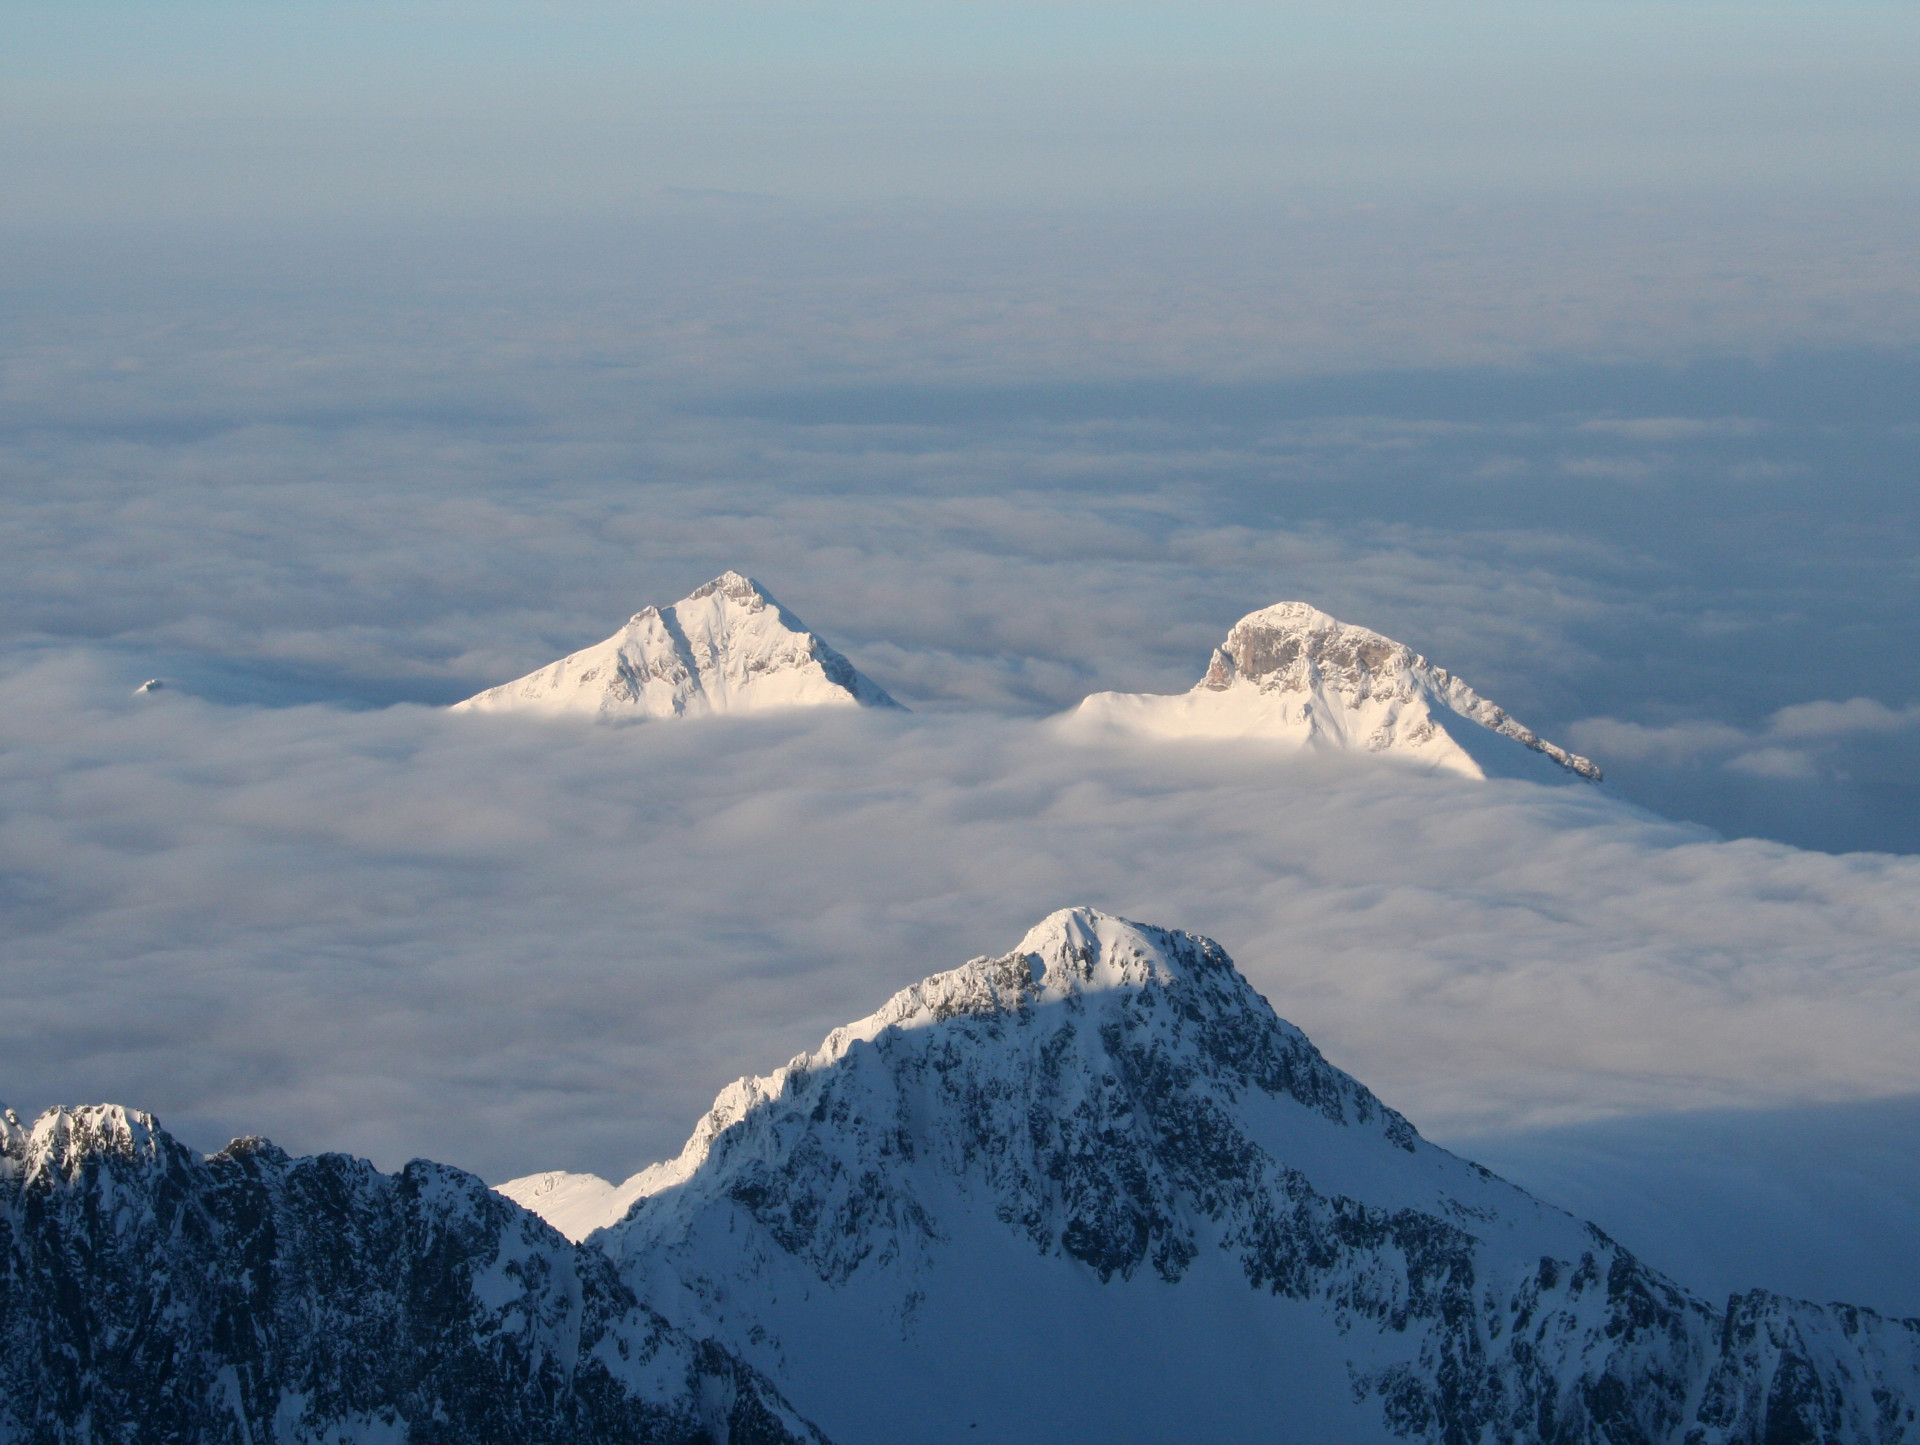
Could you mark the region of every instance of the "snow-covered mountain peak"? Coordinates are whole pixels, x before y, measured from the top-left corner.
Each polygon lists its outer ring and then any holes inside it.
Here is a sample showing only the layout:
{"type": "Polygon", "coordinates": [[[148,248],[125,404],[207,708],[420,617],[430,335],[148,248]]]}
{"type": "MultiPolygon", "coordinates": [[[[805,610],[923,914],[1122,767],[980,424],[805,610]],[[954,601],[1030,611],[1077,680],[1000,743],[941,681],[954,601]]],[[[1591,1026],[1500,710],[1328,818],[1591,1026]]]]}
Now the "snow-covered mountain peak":
{"type": "Polygon", "coordinates": [[[165,1136],[154,1116],[116,1104],[74,1107],[60,1106],[46,1110],[29,1125],[22,1125],[11,1108],[0,1115],[0,1171],[29,1185],[38,1179],[70,1180],[90,1156],[108,1155],[125,1160],[153,1162],[160,1157],[165,1136]]]}
{"type": "MultiPolygon", "coordinates": [[[[1171,934],[1084,906],[1058,910],[1033,927],[1011,953],[978,957],[957,968],[937,973],[896,993],[878,1011],[832,1032],[818,1051],[795,1061],[798,1066],[818,1068],[842,1058],[853,1043],[872,1041],[886,1030],[920,1028],[963,1015],[1021,1014],[1045,1004],[1100,1005],[1099,995],[1189,985],[1196,975],[1217,971],[1225,956],[1208,940],[1171,934]]],[[[1249,991],[1233,1005],[1243,1007],[1258,998],[1249,991]]]]}
{"type": "Polygon", "coordinates": [[[1055,998],[1109,989],[1174,983],[1183,973],[1183,962],[1166,946],[1160,930],[1147,928],[1091,908],[1081,907],[1059,910],[1031,929],[1014,952],[1032,959],[1041,996],[1055,998]]]}
{"type": "Polygon", "coordinates": [[[633,615],[621,632],[520,679],[489,689],[456,705],[457,710],[625,718],[689,717],[810,706],[900,706],[747,575],[729,570],[668,607],[647,606],[633,615]]]}
{"type": "Polygon", "coordinates": [[[1364,1089],[1326,1064],[1302,1033],[1277,1017],[1212,940],[1146,926],[1086,906],[1058,910],[1031,929],[1015,949],[1004,955],[979,957],[899,991],[874,1013],[831,1032],[818,1049],[762,1080],[741,1080],[739,1096],[723,1095],[725,1119],[788,1086],[794,1077],[833,1067],[861,1045],[963,1019],[980,1025],[979,1042],[988,1055],[1013,1032],[1034,1027],[1041,1011],[1060,1009],[1084,1019],[1125,1012],[1134,1025],[1155,1018],[1248,1028],[1286,1052],[1299,1054],[1302,1068],[1317,1075],[1311,1098],[1316,1108],[1348,1086],[1371,1099],[1364,1089]]]}
{"type": "Polygon", "coordinates": [[[743,574],[729,570],[712,580],[695,589],[689,596],[688,601],[700,600],[718,593],[733,601],[744,602],[757,601],[757,605],[767,605],[773,601],[755,580],[743,574]]]}
{"type": "Polygon", "coordinates": [[[497,1188],[576,1239],[622,1219],[638,1201],[670,1193],[702,1175],[716,1152],[740,1148],[742,1139],[811,1099],[824,1080],[867,1077],[867,1058],[896,1061],[938,1051],[950,1076],[978,1079],[982,1091],[1010,1095],[1031,1086],[1036,1068],[1050,1073],[1056,1089],[1070,1066],[1086,1089],[1098,1096],[1121,1066],[1111,1055],[1118,1039],[1153,1051],[1179,1076],[1237,1093],[1250,1086],[1334,1124],[1353,1124],[1383,1135],[1394,1148],[1411,1149],[1418,1138],[1411,1125],[1350,1076],[1329,1064],[1300,1030],[1278,1017],[1217,944],[1203,937],[1141,925],[1085,906],[1057,911],[1031,929],[1012,952],[977,958],[900,990],[871,1014],[831,1031],[819,1046],[766,1075],[744,1077],[722,1089],[676,1158],[650,1166],[617,1186],[590,1175],[549,1172],[510,1181],[497,1188]]]}
{"type": "Polygon", "coordinates": [[[1284,601],[1247,615],[1234,625],[1222,646],[1215,651],[1202,686],[1219,692],[1240,678],[1300,690],[1314,671],[1348,697],[1365,697],[1378,690],[1397,694],[1405,691],[1415,671],[1427,664],[1411,649],[1369,629],[1343,623],[1304,601],[1284,601]]]}
{"type": "Polygon", "coordinates": [[[1770,1437],[1876,1442],[1890,1401],[1904,1412],[1920,1383],[1920,1326],[1753,1293],[1719,1305],[1691,1298],[1594,1229],[1428,1142],[1278,1018],[1212,941],[1075,908],[1049,916],[1010,952],[929,976],[771,1075],[730,1085],[677,1160],[630,1180],[632,1209],[595,1237],[634,1291],[690,1332],[716,1336],[769,1374],[837,1441],[863,1442],[1261,1440],[1566,1440],[1727,1445],[1770,1437]]]}
{"type": "MultiPolygon", "coordinates": [[[[901,990],[870,1015],[831,1031],[819,1047],[767,1075],[742,1078],[721,1091],[677,1158],[648,1168],[598,1199],[610,1225],[638,1201],[668,1194],[710,1173],[716,1153],[757,1147],[745,1142],[792,1112],[810,1109],[819,1090],[859,1090],[876,1081],[870,1067],[920,1069],[926,1056],[939,1054],[948,1080],[973,1079],[979,1091],[1009,1099],[1036,1087],[1036,1071],[1048,1077],[1047,1089],[1101,1097],[1139,1058],[1123,1063],[1115,1055],[1136,1048],[1153,1054],[1167,1074],[1237,1094],[1249,1086],[1332,1123],[1364,1125],[1402,1150],[1416,1147],[1413,1127],[1353,1078],[1331,1066],[1298,1028],[1277,1017],[1217,944],[1195,935],[1158,929],[1085,907],[1060,910],[1036,925],[1009,954],[979,957],[901,990]]],[[[586,1187],[570,1178],[540,1187],[533,1176],[500,1187],[528,1207],[543,1213],[544,1193],[563,1183],[571,1197],[555,1194],[558,1207],[581,1199],[586,1187]]],[[[844,1141],[856,1154],[885,1147],[862,1132],[869,1119],[884,1118],[892,1106],[861,1109],[844,1141]]],[[[572,1229],[582,1227],[577,1206],[565,1211],[572,1229]]]]}
{"type": "Polygon", "coordinates": [[[1108,730],[1168,737],[1259,738],[1315,751],[1389,753],[1470,777],[1525,771],[1541,757],[1574,775],[1598,782],[1602,773],[1593,763],[1541,738],[1461,680],[1403,644],[1366,628],[1342,622],[1305,601],[1285,601],[1249,614],[1234,625],[1192,691],[1174,696],[1107,693],[1090,695],[1068,719],[1071,731],[1108,730]]]}

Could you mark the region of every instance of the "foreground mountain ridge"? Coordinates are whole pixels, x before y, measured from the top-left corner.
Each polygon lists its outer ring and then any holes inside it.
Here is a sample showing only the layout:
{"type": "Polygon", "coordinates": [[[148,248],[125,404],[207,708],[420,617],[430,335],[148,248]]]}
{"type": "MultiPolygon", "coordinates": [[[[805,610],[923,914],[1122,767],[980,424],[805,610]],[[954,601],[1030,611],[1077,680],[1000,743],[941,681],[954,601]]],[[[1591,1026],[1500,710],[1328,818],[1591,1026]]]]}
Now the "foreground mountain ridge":
{"type": "Polygon", "coordinates": [[[604,719],[712,716],[814,706],[896,708],[900,705],[782,606],[756,580],[730,570],[665,608],[647,606],[611,637],[510,682],[486,690],[455,705],[455,710],[587,716],[604,719]]]}
{"type": "Polygon", "coordinates": [[[51,1109],[26,1127],[9,1110],[0,1116],[0,1441],[12,1445],[76,1445],[96,1441],[251,1445],[425,1440],[522,1445],[590,1440],[618,1445],[821,1445],[821,1438],[763,1378],[717,1344],[684,1335],[634,1298],[598,1251],[578,1248],[467,1173],[418,1160],[390,1177],[347,1155],[295,1159],[264,1140],[243,1139],[204,1159],[178,1144],[148,1115],[115,1106],[51,1109]]]}
{"type": "Polygon", "coordinates": [[[1385,753],[1475,778],[1512,770],[1525,756],[1508,754],[1513,743],[1588,781],[1601,781],[1601,771],[1593,762],[1543,739],[1456,677],[1405,645],[1364,627],[1343,623],[1305,602],[1287,601],[1250,613],[1235,624],[1193,690],[1178,695],[1095,693],[1068,715],[1069,727],[1171,737],[1251,737],[1317,751],[1385,753]],[[1454,718],[1478,725],[1469,730],[1454,718]]]}
{"type": "Polygon", "coordinates": [[[470,1175],[419,1160],[393,1176],[341,1155],[296,1160],[256,1139],[201,1159],[146,1116],[109,1106],[50,1110],[30,1127],[0,1115],[0,1442],[685,1442],[994,1442],[1070,1445],[1432,1442],[1436,1445],[1911,1445],[1920,1440],[1920,1324],[1753,1291],[1715,1305],[1687,1294],[1593,1228],[1436,1146],[1278,1017],[1212,941],[1075,908],[1044,919],[1010,952],[929,976],[770,1075],[729,1085],[675,1159],[649,1169],[627,1214],[578,1246],[470,1175]]]}
{"type": "Polygon", "coordinates": [[[933,976],[771,1075],[729,1086],[676,1159],[649,1170],[627,1216],[595,1235],[635,1290],[683,1328],[716,1336],[767,1373],[838,1441],[1217,1441],[1608,1442],[1612,1445],[1919,1440],[1920,1323],[1752,1292],[1715,1305],[1690,1296],[1593,1228],[1433,1145],[1274,1014],[1215,944],[1081,909],[1052,915],[1009,954],[933,976]]]}

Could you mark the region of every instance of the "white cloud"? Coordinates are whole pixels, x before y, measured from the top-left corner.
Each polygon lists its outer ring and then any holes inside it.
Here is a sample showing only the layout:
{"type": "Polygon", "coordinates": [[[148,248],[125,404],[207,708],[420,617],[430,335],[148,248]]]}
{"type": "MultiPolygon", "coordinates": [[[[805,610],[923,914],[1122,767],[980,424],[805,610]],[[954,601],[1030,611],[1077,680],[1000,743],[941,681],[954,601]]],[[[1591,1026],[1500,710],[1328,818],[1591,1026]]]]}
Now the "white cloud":
{"type": "Polygon", "coordinates": [[[1654,468],[1647,460],[1638,457],[1618,456],[1580,456],[1562,458],[1559,465],[1561,470],[1569,476],[1586,479],[1621,481],[1644,481],[1653,474],[1654,468]]]}
{"type": "Polygon", "coordinates": [[[1730,770],[1758,777],[1779,780],[1809,779],[1818,776],[1818,769],[1813,758],[1803,751],[1780,747],[1765,747],[1741,753],[1727,760],[1724,766],[1730,770]]]}
{"type": "Polygon", "coordinates": [[[1657,727],[1607,717],[1583,719],[1569,727],[1568,736],[1572,746],[1610,762],[1630,762],[1646,760],[1676,761],[1689,760],[1743,745],[1749,741],[1749,735],[1736,728],[1712,722],[1696,721],[1657,727]]]}
{"type": "Polygon", "coordinates": [[[1764,735],[1770,739],[1793,740],[1825,740],[1861,734],[1888,734],[1920,728],[1920,704],[1901,709],[1891,708],[1871,698],[1856,697],[1843,702],[1817,701],[1787,706],[1775,712],[1769,720],[1764,735]]]}
{"type": "Polygon", "coordinates": [[[1324,766],[1227,746],[1134,751],[1068,747],[1040,724],[982,716],[844,717],[628,728],[529,726],[423,710],[223,709],[177,693],[138,698],[85,657],[59,656],[12,674],[0,692],[0,851],[8,1004],[0,1025],[7,1103],[110,1097],[154,1108],[204,1143],[259,1129],[298,1149],[349,1148],[391,1163],[423,1152],[500,1177],[560,1165],[616,1174],[672,1148],[721,1083],[780,1061],[923,974],[1011,944],[1036,917],[1075,900],[1218,937],[1284,1014],[1426,1128],[1447,1132],[1687,1106],[1855,1097],[1920,1088],[1911,1038],[1920,1021],[1920,860],[1713,841],[1580,786],[1477,785],[1368,766],[1324,766]]]}
{"type": "Polygon", "coordinates": [[[1579,424],[1579,430],[1595,434],[1615,436],[1628,440],[1652,443],[1680,442],[1755,435],[1765,429],[1765,424],[1757,419],[1736,417],[1710,418],[1676,417],[1648,417],[1616,419],[1602,418],[1589,419],[1579,424]]]}
{"type": "Polygon", "coordinates": [[[1655,727],[1609,717],[1586,718],[1571,725],[1567,732],[1572,745],[1607,763],[1655,762],[1670,765],[1707,761],[1748,776],[1783,781],[1812,779],[1821,776],[1821,750],[1854,738],[1893,735],[1920,728],[1920,704],[1897,710],[1866,696],[1842,701],[1823,700],[1789,705],[1772,713],[1762,728],[1750,731],[1713,721],[1695,720],[1655,727]]]}

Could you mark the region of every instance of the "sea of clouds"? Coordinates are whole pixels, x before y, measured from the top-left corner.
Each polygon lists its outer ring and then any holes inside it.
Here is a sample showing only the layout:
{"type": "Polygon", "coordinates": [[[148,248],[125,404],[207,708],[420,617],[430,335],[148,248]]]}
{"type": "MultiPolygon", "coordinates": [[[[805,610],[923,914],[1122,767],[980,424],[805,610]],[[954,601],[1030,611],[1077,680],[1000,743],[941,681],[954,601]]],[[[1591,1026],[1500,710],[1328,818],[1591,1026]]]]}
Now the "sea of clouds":
{"type": "Polygon", "coordinates": [[[672,1151],[720,1084],[776,1064],[925,974],[1010,947],[1045,912],[1074,901],[1219,937],[1277,1009],[1432,1134],[1444,1138],[1627,1115],[1919,1093],[1920,860],[1883,854],[1829,855],[1762,841],[1731,842],[1652,816],[1589,784],[1478,783],[1359,760],[1314,763],[1244,746],[1110,748],[1075,745],[1046,723],[976,714],[799,714],[759,721],[613,727],[451,714],[426,707],[226,706],[167,691],[136,696],[96,657],[62,654],[13,672],[1,693],[10,1104],[108,1097],[152,1107],[204,1148],[253,1130],[302,1149],[347,1148],[390,1166],[424,1153],[500,1178],[557,1166],[623,1175],[672,1151]]]}
{"type": "Polygon", "coordinates": [[[1702,1289],[1755,1283],[1920,1312],[1920,863],[1920,417],[1910,32],[1885,7],[1835,6],[1818,25],[1702,5],[1672,24],[1636,7],[1566,6],[1564,29],[1488,5],[1457,35],[1412,12],[1361,46],[1325,16],[1252,59],[1225,9],[1209,38],[1112,27],[1080,65],[1090,7],[951,7],[917,40],[780,6],[757,41],[670,7],[553,7],[554,35],[481,5],[453,41],[412,10],[134,13],[99,33],[53,18],[15,28],[0,150],[0,1020],[0,1099],[19,1109],[106,1098],[153,1110],[202,1148],[259,1131],[294,1149],[442,1158],[495,1179],[555,1166],[619,1175],[675,1149],[718,1086],[774,1066],[926,973],[1009,947],[1045,912],[1075,902],[1217,937],[1286,1017],[1421,1126],[1600,1221],[1702,1289]],[[1469,782],[1222,747],[1075,747],[1045,721],[1095,689],[1182,690],[1243,612],[1296,596],[1407,642],[1609,774],[1604,788],[1469,782]],[[626,729],[448,716],[444,705],[592,641],[730,567],[749,572],[914,711],[626,729]],[[668,54],[641,83],[606,57],[668,54]]]}

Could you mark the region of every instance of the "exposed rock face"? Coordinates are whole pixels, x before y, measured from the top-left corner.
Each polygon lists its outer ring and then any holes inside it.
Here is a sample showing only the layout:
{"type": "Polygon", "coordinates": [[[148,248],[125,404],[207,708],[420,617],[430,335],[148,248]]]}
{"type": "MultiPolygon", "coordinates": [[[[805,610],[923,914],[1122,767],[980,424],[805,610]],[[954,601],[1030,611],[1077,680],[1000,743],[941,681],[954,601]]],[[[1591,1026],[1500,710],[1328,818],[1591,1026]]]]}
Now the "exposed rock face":
{"type": "Polygon", "coordinates": [[[1241,618],[1214,654],[1206,674],[1190,693],[1172,696],[1102,693],[1087,698],[1071,717],[1078,727],[1109,727],[1160,736],[1259,737],[1319,750],[1393,753],[1476,778],[1501,769],[1503,747],[1456,721],[1463,718],[1584,778],[1598,782],[1602,773],[1592,762],[1542,739],[1458,679],[1402,644],[1367,629],[1342,623],[1304,602],[1283,602],[1241,618]]]}
{"type": "Polygon", "coordinates": [[[1419,1441],[1442,1445],[1913,1445],[1920,1440],[1920,1323],[1752,1292],[1717,1305],[1689,1296],[1600,1233],[1427,1141],[1266,1006],[1215,943],[1079,909],[1049,917],[1011,952],[928,978],[777,1072],[726,1089],[678,1158],[637,1176],[628,1214],[578,1247],[468,1174],[419,1161],[391,1177],[344,1155],[299,1160],[254,1139],[202,1160],[142,1115],[111,1107],[48,1111],[28,1129],[0,1115],[0,1442],[71,1442],[613,1442],[821,1442],[811,1418],[845,1443],[997,1441],[1012,1445],[1419,1441]]]}
{"type": "Polygon", "coordinates": [[[897,703],[770,596],[755,580],[729,571],[668,608],[644,608],[616,635],[519,679],[497,686],[455,705],[458,710],[620,718],[694,717],[806,706],[899,707],[897,703]]]}
{"type": "Polygon", "coordinates": [[[719,1345],[686,1336],[637,1301],[598,1251],[579,1249],[468,1174],[420,1161],[389,1177],[346,1155],[295,1159],[265,1141],[243,1139],[205,1160],[177,1143],[149,1116],[107,1106],[50,1111],[26,1129],[9,1112],[0,1126],[0,1442],[100,1442],[261,1445],[270,1442],[645,1442],[649,1445],[821,1441],[762,1378],[719,1345]]]}
{"type": "Polygon", "coordinates": [[[1719,1306],[1691,1297],[1595,1230],[1431,1144],[1278,1018],[1214,943],[1077,909],[1050,917],[1010,953],[929,978],[772,1075],[726,1089],[678,1159],[649,1171],[627,1216],[597,1236],[631,1285],[683,1328],[716,1335],[777,1380],[809,1415],[842,1441],[1255,1441],[1608,1442],[1614,1444],[1920,1440],[1920,1324],[1752,1293],[1719,1306]]]}

